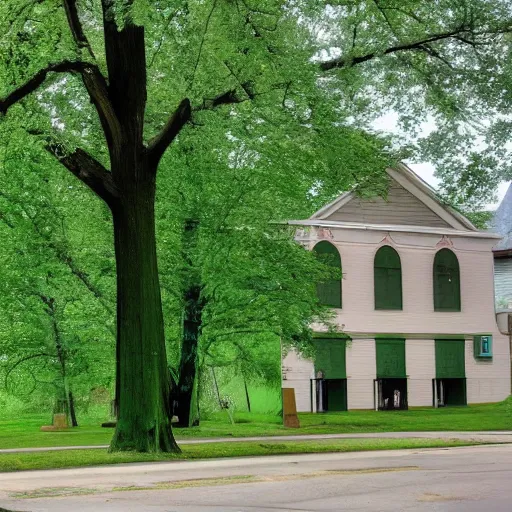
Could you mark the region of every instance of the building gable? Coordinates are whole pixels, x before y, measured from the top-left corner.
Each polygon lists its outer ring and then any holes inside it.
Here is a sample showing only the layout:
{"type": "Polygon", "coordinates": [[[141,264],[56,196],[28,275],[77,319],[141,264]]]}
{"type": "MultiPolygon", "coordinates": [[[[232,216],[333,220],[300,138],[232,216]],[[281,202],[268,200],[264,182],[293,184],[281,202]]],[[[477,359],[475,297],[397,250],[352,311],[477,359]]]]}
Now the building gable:
{"type": "Polygon", "coordinates": [[[377,225],[392,225],[415,226],[433,228],[448,228],[469,231],[476,231],[475,227],[463,216],[442,202],[435,192],[406,166],[401,163],[397,169],[387,169],[390,181],[387,197],[360,198],[355,192],[347,192],[314,214],[310,219],[344,223],[353,223],[377,225]]]}
{"type": "Polygon", "coordinates": [[[377,224],[408,225],[438,227],[452,227],[417,198],[392,179],[387,197],[361,198],[354,195],[349,201],[324,219],[332,221],[377,224]]]}

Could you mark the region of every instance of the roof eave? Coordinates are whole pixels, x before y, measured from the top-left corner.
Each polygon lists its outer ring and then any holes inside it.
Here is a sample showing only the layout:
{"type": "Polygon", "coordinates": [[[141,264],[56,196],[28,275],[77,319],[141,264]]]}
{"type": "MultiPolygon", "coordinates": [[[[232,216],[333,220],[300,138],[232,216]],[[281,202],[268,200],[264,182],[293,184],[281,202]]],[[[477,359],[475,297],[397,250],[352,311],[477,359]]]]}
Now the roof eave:
{"type": "Polygon", "coordinates": [[[493,233],[481,231],[468,231],[458,230],[451,228],[418,226],[410,225],[369,224],[363,223],[351,223],[345,222],[310,219],[302,220],[291,220],[286,223],[293,226],[335,228],[349,230],[380,231],[409,233],[432,234],[446,235],[448,236],[478,238],[494,240],[498,240],[502,237],[493,233]]]}

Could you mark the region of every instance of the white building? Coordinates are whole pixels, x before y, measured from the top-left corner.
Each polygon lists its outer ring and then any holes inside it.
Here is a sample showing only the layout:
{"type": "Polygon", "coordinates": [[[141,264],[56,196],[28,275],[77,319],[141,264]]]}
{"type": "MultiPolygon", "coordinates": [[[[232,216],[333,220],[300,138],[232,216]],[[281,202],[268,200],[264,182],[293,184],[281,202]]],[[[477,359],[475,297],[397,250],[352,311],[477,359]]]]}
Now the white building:
{"type": "Polygon", "coordinates": [[[509,337],[498,330],[494,306],[493,248],[500,236],[477,230],[466,218],[442,202],[430,187],[403,164],[396,169],[389,169],[390,185],[387,198],[361,199],[354,191],[344,194],[306,220],[289,221],[298,227],[297,240],[308,248],[326,256],[330,264],[341,266],[343,279],[318,285],[321,301],[335,309],[338,334],[327,334],[325,326],[315,326],[316,357],[313,362],[291,351],[283,360],[283,387],[294,387],[298,411],[311,411],[453,405],[502,401],[511,393],[509,337]]]}

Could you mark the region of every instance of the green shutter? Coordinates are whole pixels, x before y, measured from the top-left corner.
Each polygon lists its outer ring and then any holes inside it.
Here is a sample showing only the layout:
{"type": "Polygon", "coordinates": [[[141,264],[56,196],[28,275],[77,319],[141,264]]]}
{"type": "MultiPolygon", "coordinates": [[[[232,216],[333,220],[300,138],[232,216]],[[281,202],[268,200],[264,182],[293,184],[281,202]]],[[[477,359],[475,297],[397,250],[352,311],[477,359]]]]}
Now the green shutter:
{"type": "Polygon", "coordinates": [[[314,341],[316,355],[315,358],[315,376],[318,371],[323,371],[325,379],[346,379],[346,340],[342,339],[322,339],[317,338],[314,341]]]}
{"type": "Polygon", "coordinates": [[[405,345],[405,339],[375,339],[376,347],[377,378],[406,378],[405,345]]]}
{"type": "Polygon", "coordinates": [[[375,304],[375,309],[390,310],[402,310],[403,306],[402,301],[402,278],[400,257],[396,251],[390,246],[383,246],[376,252],[374,263],[374,282],[375,304]]]}
{"type": "MultiPolygon", "coordinates": [[[[329,279],[319,283],[317,283],[317,292],[319,300],[322,305],[338,308],[342,308],[342,283],[341,279],[329,279]]],[[[336,247],[332,244],[326,241],[321,241],[313,249],[321,261],[327,265],[339,269],[341,274],[341,257],[336,247]]]]}
{"type": "Polygon", "coordinates": [[[445,248],[437,252],[435,257],[433,270],[434,292],[434,310],[440,312],[444,311],[451,312],[461,311],[460,280],[460,275],[459,264],[456,255],[450,250],[445,248]]]}
{"type": "Polygon", "coordinates": [[[435,340],[435,347],[436,369],[436,378],[465,378],[465,340],[435,340]]]}

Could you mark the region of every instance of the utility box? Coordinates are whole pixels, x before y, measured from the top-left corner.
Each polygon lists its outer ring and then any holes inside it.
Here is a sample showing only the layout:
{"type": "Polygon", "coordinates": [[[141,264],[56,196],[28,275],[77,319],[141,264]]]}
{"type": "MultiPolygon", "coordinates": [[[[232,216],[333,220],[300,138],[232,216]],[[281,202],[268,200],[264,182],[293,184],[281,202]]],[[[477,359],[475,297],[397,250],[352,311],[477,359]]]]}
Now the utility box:
{"type": "Polygon", "coordinates": [[[493,357],[492,342],[492,335],[479,335],[474,337],[474,357],[478,359],[490,359],[493,357]]]}

